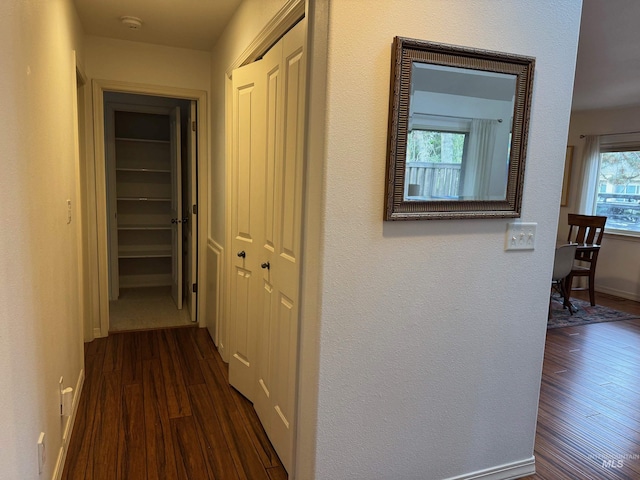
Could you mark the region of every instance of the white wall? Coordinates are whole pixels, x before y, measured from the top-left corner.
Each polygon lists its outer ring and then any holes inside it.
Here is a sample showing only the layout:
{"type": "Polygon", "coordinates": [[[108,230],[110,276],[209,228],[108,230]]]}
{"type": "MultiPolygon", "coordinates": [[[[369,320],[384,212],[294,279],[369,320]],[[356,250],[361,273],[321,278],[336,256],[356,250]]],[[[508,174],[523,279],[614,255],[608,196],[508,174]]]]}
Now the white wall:
{"type": "Polygon", "coordinates": [[[11,479],[51,478],[61,446],[65,422],[60,418],[58,380],[63,375],[66,385],[75,387],[83,367],[82,322],[79,315],[78,294],[78,263],[76,156],[74,133],[75,67],[71,50],[80,48],[81,30],[70,0],[27,1],[3,0],[0,4],[0,40],[3,46],[0,52],[0,107],[5,121],[0,132],[0,150],[2,154],[2,173],[0,177],[0,216],[3,222],[0,238],[0,376],[0,477],[11,479]],[[36,443],[41,430],[46,433],[47,460],[43,474],[39,478],[36,443]],[[72,222],[67,224],[67,198],[72,202],[72,222]]]}
{"type": "Polygon", "coordinates": [[[106,80],[117,81],[201,90],[208,91],[210,84],[210,68],[208,52],[119,40],[93,36],[87,36],[85,40],[86,48],[86,73],[91,78],[106,80]]]}
{"type": "MultiPolygon", "coordinates": [[[[602,110],[572,112],[567,145],[574,145],[569,204],[560,210],[558,238],[564,241],[567,237],[567,213],[578,213],[583,164],[582,157],[585,139],[580,139],[580,135],[620,133],[640,130],[640,106],[602,110]]],[[[640,238],[606,234],[599,254],[596,275],[596,290],[639,301],[640,297],[640,238]]]]}
{"type": "MultiPolygon", "coordinates": [[[[303,316],[302,383],[318,389],[317,412],[302,411],[299,441],[305,445],[297,478],[408,479],[439,479],[528,462],[532,459],[560,191],[581,8],[581,1],[473,0],[399,0],[380,2],[354,0],[329,2],[326,117],[313,99],[324,92],[311,91],[313,135],[323,138],[312,142],[323,158],[309,158],[312,165],[323,162],[324,174],[311,189],[322,189],[320,201],[306,208],[309,230],[320,235],[317,248],[306,238],[305,263],[304,286],[320,282],[318,317],[303,316]],[[535,252],[504,252],[506,220],[383,222],[388,102],[391,43],[396,35],[522,54],[537,57],[521,220],[539,223],[535,252]],[[307,351],[317,349],[318,365],[307,351]],[[308,452],[316,448],[315,464],[308,452]]],[[[311,19],[311,31],[321,31],[327,2],[321,2],[319,16],[311,19]]],[[[304,290],[304,302],[317,300],[313,288],[304,290]]],[[[312,67],[322,68],[322,61],[312,60],[312,67]]]]}

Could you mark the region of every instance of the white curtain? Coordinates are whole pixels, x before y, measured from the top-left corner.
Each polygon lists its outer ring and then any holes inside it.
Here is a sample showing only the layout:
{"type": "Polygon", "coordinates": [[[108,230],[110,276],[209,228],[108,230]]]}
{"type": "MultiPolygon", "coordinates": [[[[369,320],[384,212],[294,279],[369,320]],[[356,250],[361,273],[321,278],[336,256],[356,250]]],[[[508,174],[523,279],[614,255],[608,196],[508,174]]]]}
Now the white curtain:
{"type": "Polygon", "coordinates": [[[472,119],[468,147],[468,153],[465,159],[466,164],[464,174],[465,193],[472,196],[477,199],[489,199],[489,193],[495,144],[498,122],[497,120],[479,119],[472,119]]]}
{"type": "Polygon", "coordinates": [[[596,135],[589,135],[585,137],[585,143],[582,158],[582,177],[580,197],[580,203],[578,209],[581,214],[593,215],[596,200],[598,185],[598,178],[600,167],[600,137],[596,135]]]}

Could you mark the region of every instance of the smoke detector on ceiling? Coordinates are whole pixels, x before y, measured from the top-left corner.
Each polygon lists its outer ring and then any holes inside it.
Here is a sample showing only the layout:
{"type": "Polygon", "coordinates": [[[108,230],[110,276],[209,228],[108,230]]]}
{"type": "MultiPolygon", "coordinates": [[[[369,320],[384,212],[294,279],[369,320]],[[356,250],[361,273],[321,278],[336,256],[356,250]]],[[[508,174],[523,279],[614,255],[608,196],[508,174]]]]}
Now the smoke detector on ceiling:
{"type": "Polygon", "coordinates": [[[119,18],[123,25],[132,30],[138,30],[142,27],[142,22],[139,18],[131,16],[123,16],[119,18]]]}

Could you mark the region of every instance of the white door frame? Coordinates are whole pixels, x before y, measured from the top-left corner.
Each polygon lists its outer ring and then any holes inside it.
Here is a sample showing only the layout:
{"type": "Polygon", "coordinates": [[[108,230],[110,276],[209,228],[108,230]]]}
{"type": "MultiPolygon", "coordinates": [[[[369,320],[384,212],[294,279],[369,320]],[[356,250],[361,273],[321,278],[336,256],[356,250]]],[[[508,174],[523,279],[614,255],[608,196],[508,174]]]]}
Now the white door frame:
{"type": "Polygon", "coordinates": [[[86,103],[87,77],[74,49],[72,53],[75,75],[73,84],[75,92],[73,104],[74,120],[75,161],[76,181],[76,202],[75,209],[78,244],[78,257],[79,277],[78,290],[79,312],[82,324],[83,340],[88,341],[92,340],[92,326],[90,322],[92,315],[91,288],[88,284],[91,278],[91,263],[88,259],[91,241],[91,232],[89,218],[89,191],[88,179],[90,174],[86,148],[86,103]]]}
{"type": "MultiPolygon", "coordinates": [[[[108,253],[107,230],[106,168],[104,125],[104,92],[114,92],[149,95],[197,101],[198,154],[197,158],[198,178],[198,268],[197,277],[201,292],[206,284],[206,257],[208,222],[208,199],[209,195],[208,180],[208,168],[209,160],[208,151],[207,91],[106,80],[94,79],[92,83],[93,101],[93,136],[95,159],[96,191],[96,208],[98,239],[99,271],[98,278],[100,327],[94,331],[94,337],[108,337],[109,323],[108,253]]],[[[204,327],[206,303],[204,295],[200,294],[197,299],[197,319],[200,327],[204,327]]]]}

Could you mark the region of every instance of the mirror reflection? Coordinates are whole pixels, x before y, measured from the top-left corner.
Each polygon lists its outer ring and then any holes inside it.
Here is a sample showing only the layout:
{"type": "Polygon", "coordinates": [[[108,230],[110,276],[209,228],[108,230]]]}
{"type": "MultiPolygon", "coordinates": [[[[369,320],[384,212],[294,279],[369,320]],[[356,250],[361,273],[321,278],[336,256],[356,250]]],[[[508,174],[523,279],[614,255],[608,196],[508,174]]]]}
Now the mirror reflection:
{"type": "Polygon", "coordinates": [[[404,201],[485,200],[505,200],[510,152],[512,119],[517,75],[432,64],[414,61],[411,68],[411,82],[407,140],[404,201]]]}
{"type": "Polygon", "coordinates": [[[516,218],[520,216],[524,178],[526,149],[535,60],[531,57],[400,37],[395,37],[392,50],[384,220],[430,220],[480,218],[516,218]]]}

